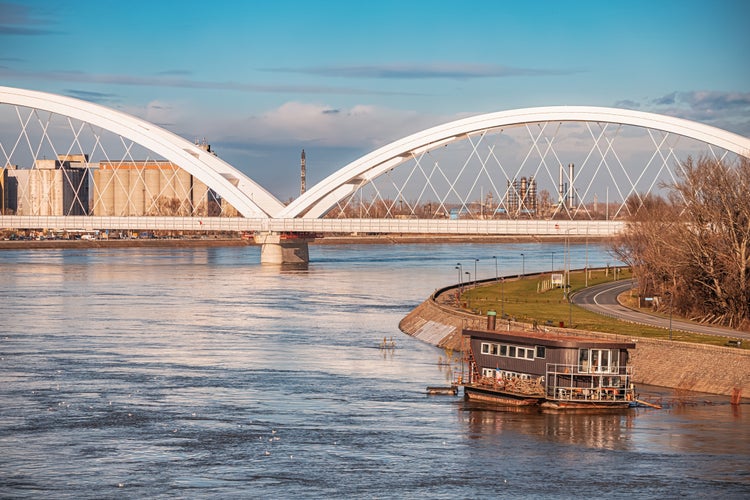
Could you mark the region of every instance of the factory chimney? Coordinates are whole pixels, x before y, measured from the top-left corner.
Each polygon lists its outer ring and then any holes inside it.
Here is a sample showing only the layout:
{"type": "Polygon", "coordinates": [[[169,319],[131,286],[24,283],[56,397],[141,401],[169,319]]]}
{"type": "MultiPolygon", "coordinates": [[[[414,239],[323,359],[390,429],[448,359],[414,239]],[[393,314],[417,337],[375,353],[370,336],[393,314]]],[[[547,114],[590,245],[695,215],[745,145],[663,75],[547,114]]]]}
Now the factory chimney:
{"type": "Polygon", "coordinates": [[[304,148],[301,153],[301,180],[300,195],[304,194],[306,190],[306,157],[304,148]]]}
{"type": "Polygon", "coordinates": [[[568,191],[569,202],[568,207],[571,209],[575,209],[574,179],[574,164],[570,163],[568,167],[569,169],[569,193],[568,191]]]}

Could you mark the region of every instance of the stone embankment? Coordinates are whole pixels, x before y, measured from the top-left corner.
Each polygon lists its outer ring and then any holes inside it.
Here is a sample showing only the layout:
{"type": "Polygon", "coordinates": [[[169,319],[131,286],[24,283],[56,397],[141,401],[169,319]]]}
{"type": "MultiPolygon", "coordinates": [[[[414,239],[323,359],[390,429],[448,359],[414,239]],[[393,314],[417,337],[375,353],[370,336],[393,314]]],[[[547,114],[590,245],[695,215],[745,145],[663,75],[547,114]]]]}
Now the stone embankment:
{"type": "MultiPolygon", "coordinates": [[[[739,389],[744,397],[750,396],[750,351],[731,347],[721,347],[673,341],[661,340],[551,327],[544,328],[551,333],[562,336],[570,335],[600,338],[613,338],[636,343],[636,348],[630,352],[630,363],[633,367],[635,383],[666,387],[684,391],[696,391],[730,396],[734,390],[739,389]]],[[[461,351],[461,328],[487,328],[487,318],[458,309],[455,288],[439,291],[417,307],[400,322],[399,327],[403,332],[438,347],[461,351]]],[[[502,320],[498,317],[496,329],[532,330],[532,325],[502,320]]]]}

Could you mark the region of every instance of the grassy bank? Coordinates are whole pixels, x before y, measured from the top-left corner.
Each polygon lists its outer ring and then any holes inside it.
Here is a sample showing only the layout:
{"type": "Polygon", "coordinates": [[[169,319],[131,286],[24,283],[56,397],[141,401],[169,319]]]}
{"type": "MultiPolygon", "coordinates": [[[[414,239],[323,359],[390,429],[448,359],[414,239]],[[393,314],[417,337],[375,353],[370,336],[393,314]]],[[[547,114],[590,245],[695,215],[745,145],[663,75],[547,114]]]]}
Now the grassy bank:
{"type": "MultiPolygon", "coordinates": [[[[659,339],[669,339],[669,330],[617,320],[591,312],[571,304],[565,299],[563,288],[554,288],[544,291],[544,282],[550,279],[549,273],[520,279],[507,280],[503,283],[496,283],[465,290],[461,297],[462,307],[480,314],[485,314],[489,309],[498,313],[498,322],[503,313],[519,321],[531,323],[536,321],[540,327],[547,325],[559,326],[561,323],[568,327],[578,329],[620,334],[659,339]]],[[[570,281],[572,293],[583,288],[615,279],[612,269],[589,271],[588,281],[583,271],[571,272],[570,281]]],[[[672,340],[722,346],[726,345],[726,338],[713,336],[696,334],[673,330],[672,340]]],[[[617,273],[617,279],[627,279],[632,277],[627,269],[617,273]]]]}

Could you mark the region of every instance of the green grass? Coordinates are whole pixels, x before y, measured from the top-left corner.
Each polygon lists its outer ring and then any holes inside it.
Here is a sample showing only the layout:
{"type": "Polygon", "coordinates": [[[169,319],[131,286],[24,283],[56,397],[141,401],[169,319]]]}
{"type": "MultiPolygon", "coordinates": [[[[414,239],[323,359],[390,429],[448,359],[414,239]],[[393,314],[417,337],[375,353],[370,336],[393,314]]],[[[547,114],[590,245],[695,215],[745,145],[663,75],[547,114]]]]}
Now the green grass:
{"type": "MultiPolygon", "coordinates": [[[[465,290],[461,297],[461,302],[468,309],[483,316],[489,309],[497,312],[499,322],[503,313],[522,322],[532,323],[536,321],[542,327],[549,321],[554,326],[564,325],[578,329],[660,339],[669,339],[669,330],[626,322],[593,313],[571,304],[565,299],[563,288],[554,288],[548,291],[539,293],[538,288],[543,280],[550,280],[550,273],[537,276],[530,276],[520,279],[506,280],[504,284],[496,283],[465,290]]],[[[727,338],[689,333],[673,330],[672,339],[682,341],[722,346],[726,345],[727,338]]],[[[589,271],[588,286],[614,280],[613,272],[599,269],[589,271]]],[[[584,271],[573,271],[570,275],[571,292],[584,288],[586,284],[584,271]]],[[[630,270],[619,270],[617,280],[631,278],[630,270]]]]}

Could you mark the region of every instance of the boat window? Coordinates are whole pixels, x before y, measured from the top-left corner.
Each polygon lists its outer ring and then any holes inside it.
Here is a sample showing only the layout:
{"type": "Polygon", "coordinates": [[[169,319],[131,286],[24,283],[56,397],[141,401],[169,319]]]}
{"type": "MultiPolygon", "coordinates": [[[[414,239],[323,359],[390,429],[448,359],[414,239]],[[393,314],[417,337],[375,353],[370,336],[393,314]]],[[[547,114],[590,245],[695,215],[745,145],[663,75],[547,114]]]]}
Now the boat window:
{"type": "Polygon", "coordinates": [[[530,348],[526,350],[526,359],[534,359],[534,349],[530,348]]]}
{"type": "Polygon", "coordinates": [[[492,344],[491,347],[491,354],[494,355],[498,355],[498,344],[492,344]]]}
{"type": "Polygon", "coordinates": [[[578,368],[580,372],[587,373],[589,372],[589,349],[579,349],[579,366],[578,368]]]}
{"type": "Polygon", "coordinates": [[[615,368],[616,370],[616,365],[611,364],[612,357],[610,349],[591,349],[590,354],[591,366],[590,371],[594,373],[610,373],[615,368]]]}
{"type": "Polygon", "coordinates": [[[501,345],[500,348],[500,355],[502,356],[506,356],[508,355],[507,350],[508,352],[508,346],[506,345],[501,345]]]}
{"type": "Polygon", "coordinates": [[[536,358],[539,358],[544,359],[546,356],[546,348],[543,346],[536,346],[536,358]]]}
{"type": "Polygon", "coordinates": [[[490,344],[486,343],[482,343],[481,346],[481,352],[484,354],[488,354],[490,351],[490,344]]]}
{"type": "Polygon", "coordinates": [[[514,346],[509,346],[509,354],[507,354],[511,357],[516,357],[516,347],[514,346]]]}

